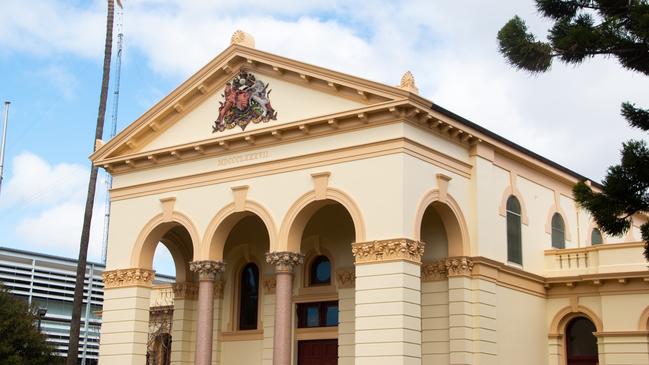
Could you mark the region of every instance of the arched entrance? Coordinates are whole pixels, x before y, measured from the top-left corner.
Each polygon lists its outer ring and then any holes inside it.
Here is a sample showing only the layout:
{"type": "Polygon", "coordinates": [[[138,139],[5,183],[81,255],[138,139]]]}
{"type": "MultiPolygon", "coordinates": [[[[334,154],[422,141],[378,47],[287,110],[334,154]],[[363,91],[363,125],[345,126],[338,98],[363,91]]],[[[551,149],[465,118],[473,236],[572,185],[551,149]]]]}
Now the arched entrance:
{"type": "Polygon", "coordinates": [[[196,234],[192,226],[183,224],[178,220],[163,222],[155,218],[149,225],[150,229],[145,231],[141,240],[137,242],[133,258],[134,266],[146,269],[157,269],[157,275],[150,292],[149,329],[146,357],[148,364],[167,365],[174,359],[187,361],[193,359],[195,335],[187,330],[195,322],[196,300],[197,291],[195,274],[190,271],[189,264],[194,259],[194,242],[196,234]],[[165,252],[171,256],[172,262],[169,267],[154,267],[154,258],[165,252]]]}
{"type": "Polygon", "coordinates": [[[565,337],[567,365],[594,365],[598,364],[598,355],[597,340],[593,333],[596,332],[596,328],[592,321],[587,318],[582,316],[574,317],[566,326],[565,337]]]}

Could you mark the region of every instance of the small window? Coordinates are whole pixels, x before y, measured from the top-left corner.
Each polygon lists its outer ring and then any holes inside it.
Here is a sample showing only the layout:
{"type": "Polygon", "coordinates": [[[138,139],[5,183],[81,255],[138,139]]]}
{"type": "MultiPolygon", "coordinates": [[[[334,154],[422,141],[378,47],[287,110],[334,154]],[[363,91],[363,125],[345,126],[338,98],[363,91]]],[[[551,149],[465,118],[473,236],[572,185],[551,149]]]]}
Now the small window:
{"type": "Polygon", "coordinates": [[[507,201],[506,208],[507,230],[507,255],[508,261],[517,264],[522,265],[522,238],[521,215],[521,207],[517,198],[513,196],[510,196],[507,201]]]}
{"type": "Polygon", "coordinates": [[[310,270],[310,285],[329,285],[331,282],[331,266],[330,261],[327,256],[321,255],[314,259],[311,265],[310,270]]]}
{"type": "Polygon", "coordinates": [[[552,218],[551,227],[551,233],[552,247],[554,248],[561,249],[565,248],[565,228],[563,219],[559,213],[555,213],[552,218]]]}
{"type": "Polygon", "coordinates": [[[239,330],[252,330],[257,329],[258,315],[259,283],[259,273],[257,265],[253,263],[249,263],[242,270],[240,278],[239,314],[239,330]]]}
{"type": "Polygon", "coordinates": [[[603,244],[603,238],[600,230],[594,227],[591,233],[591,243],[592,245],[596,245],[603,244]]]}
{"type": "Polygon", "coordinates": [[[328,302],[298,303],[297,307],[298,323],[298,328],[330,327],[334,326],[338,326],[338,301],[330,301],[328,302]]]}

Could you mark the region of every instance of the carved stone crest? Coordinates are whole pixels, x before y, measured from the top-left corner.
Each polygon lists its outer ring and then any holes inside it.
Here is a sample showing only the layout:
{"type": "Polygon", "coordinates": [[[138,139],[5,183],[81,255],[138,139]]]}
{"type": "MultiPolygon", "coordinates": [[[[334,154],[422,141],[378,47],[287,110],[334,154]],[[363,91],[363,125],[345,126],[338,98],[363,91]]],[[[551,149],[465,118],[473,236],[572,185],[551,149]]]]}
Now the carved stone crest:
{"type": "Polygon", "coordinates": [[[271,90],[268,89],[269,85],[257,79],[254,75],[243,70],[230,81],[226,83],[219,109],[217,118],[213,126],[213,133],[219,132],[239,126],[243,131],[249,123],[265,123],[270,120],[277,120],[277,113],[271,105],[269,97],[271,90]]]}
{"type": "Polygon", "coordinates": [[[341,269],[337,271],[336,279],[337,279],[338,288],[355,288],[355,272],[353,268],[351,269],[341,269]]]}

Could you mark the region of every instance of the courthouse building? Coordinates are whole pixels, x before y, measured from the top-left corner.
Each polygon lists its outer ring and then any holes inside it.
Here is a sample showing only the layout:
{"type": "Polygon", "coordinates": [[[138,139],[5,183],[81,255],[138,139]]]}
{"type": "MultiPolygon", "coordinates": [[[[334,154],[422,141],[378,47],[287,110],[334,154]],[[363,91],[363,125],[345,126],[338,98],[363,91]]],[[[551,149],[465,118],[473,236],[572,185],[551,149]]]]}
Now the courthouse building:
{"type": "MultiPolygon", "coordinates": [[[[649,278],[638,227],[648,217],[638,214],[626,237],[603,236],[588,213],[576,206],[571,193],[572,185],[585,178],[447,110],[419,95],[413,76],[408,71],[397,86],[385,85],[256,50],[251,35],[236,31],[229,47],[110,141],[99,141],[91,161],[113,174],[112,204],[99,355],[100,365],[157,364],[465,364],[649,364],[649,278]],[[155,248],[161,244],[168,248],[175,262],[176,281],[168,310],[170,334],[162,341],[170,352],[156,357],[149,341],[151,298],[157,295],[152,264],[155,248]]],[[[394,71],[395,85],[402,73],[394,71]]]]}

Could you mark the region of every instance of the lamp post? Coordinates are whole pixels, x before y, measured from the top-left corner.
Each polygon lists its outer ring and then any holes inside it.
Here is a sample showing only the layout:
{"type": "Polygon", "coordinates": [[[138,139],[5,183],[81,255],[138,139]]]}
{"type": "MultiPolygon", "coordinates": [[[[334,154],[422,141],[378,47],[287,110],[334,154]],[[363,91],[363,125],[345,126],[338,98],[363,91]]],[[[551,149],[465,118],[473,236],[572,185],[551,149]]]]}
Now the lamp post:
{"type": "Polygon", "coordinates": [[[47,309],[45,308],[38,308],[36,313],[38,318],[38,331],[41,332],[41,322],[47,312],[47,309]]]}

